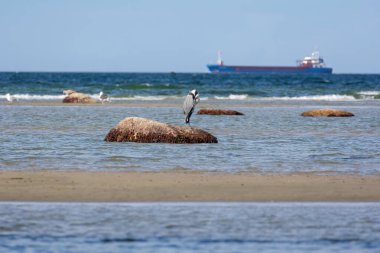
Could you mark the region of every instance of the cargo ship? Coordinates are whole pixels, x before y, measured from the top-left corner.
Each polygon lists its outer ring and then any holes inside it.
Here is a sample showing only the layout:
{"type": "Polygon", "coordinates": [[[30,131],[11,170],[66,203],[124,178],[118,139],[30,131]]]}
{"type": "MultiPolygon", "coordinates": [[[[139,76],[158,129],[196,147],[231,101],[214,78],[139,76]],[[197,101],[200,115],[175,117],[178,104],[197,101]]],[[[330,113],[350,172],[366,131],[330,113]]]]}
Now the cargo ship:
{"type": "Polygon", "coordinates": [[[315,51],[309,56],[304,57],[303,60],[298,60],[296,66],[241,66],[225,65],[221,58],[221,54],[222,53],[218,52],[218,57],[217,64],[211,64],[207,65],[208,69],[213,73],[236,73],[259,74],[332,74],[333,69],[326,66],[322,57],[320,57],[319,51],[315,51]]]}

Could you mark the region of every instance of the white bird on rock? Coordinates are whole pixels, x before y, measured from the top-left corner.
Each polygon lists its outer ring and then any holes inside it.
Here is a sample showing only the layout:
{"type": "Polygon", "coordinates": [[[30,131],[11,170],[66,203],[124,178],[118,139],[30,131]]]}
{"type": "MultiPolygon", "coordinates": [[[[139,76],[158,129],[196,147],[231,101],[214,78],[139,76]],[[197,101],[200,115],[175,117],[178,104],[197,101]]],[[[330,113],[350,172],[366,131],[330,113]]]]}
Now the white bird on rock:
{"type": "Polygon", "coordinates": [[[183,111],[186,116],[185,121],[186,124],[190,124],[190,118],[194,110],[196,104],[200,101],[199,94],[196,89],[192,90],[191,90],[186,97],[183,106],[183,111]]]}
{"type": "Polygon", "coordinates": [[[6,100],[10,103],[11,103],[15,100],[17,100],[15,97],[10,95],[10,93],[7,93],[5,97],[6,97],[6,100]]]}
{"type": "Polygon", "coordinates": [[[106,94],[101,91],[99,94],[99,99],[102,103],[103,104],[105,102],[110,102],[110,97],[106,94]]]}

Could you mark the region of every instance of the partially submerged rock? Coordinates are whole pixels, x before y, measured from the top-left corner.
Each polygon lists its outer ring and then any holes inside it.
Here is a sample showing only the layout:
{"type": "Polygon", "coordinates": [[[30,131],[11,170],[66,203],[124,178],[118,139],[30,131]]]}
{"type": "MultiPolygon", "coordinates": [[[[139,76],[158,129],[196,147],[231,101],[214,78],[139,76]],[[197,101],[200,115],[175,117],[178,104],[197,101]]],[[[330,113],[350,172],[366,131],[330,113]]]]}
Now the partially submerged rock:
{"type": "Polygon", "coordinates": [[[217,138],[205,131],[200,129],[188,126],[178,126],[162,123],[144,118],[134,117],[127,117],[109,131],[105,138],[105,141],[112,142],[128,142],[151,143],[175,143],[179,144],[192,143],[218,143],[217,138]]]}
{"type": "Polygon", "coordinates": [[[301,115],[307,117],[351,117],[355,115],[353,113],[341,110],[333,109],[317,109],[315,110],[310,110],[302,113],[301,115]]]}
{"type": "Polygon", "coordinates": [[[213,109],[208,108],[209,109],[200,109],[197,114],[204,115],[244,115],[244,114],[238,111],[232,110],[213,109]]]}
{"type": "Polygon", "coordinates": [[[65,90],[64,93],[68,95],[63,99],[63,103],[96,103],[96,100],[88,95],[82,93],[76,92],[72,90],[65,90]]]}

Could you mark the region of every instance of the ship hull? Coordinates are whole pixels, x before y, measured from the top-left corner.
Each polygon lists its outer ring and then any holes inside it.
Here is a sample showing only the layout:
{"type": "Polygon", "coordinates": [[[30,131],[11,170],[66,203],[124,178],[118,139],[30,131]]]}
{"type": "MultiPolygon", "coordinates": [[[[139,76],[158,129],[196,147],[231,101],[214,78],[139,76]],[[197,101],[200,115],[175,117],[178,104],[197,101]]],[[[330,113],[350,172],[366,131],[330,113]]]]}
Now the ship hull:
{"type": "Polygon", "coordinates": [[[260,66],[239,66],[217,65],[207,65],[208,69],[213,73],[237,73],[260,74],[332,74],[332,68],[327,68],[323,67],[319,68],[307,67],[282,67],[260,66]]]}

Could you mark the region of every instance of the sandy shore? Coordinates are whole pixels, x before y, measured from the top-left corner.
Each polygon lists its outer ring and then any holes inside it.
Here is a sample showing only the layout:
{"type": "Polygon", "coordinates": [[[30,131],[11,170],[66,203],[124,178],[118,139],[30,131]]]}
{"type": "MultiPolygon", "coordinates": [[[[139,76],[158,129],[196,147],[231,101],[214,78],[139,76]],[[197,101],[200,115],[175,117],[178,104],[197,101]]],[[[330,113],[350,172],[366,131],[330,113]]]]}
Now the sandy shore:
{"type": "Polygon", "coordinates": [[[0,171],[0,201],[36,201],[101,202],[134,202],[157,201],[380,201],[380,175],[368,176],[334,175],[299,174],[285,175],[262,175],[250,173],[230,174],[226,173],[174,171],[168,172],[71,172],[37,171],[24,172],[12,171],[0,171]]]}

